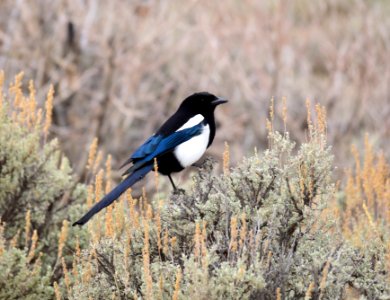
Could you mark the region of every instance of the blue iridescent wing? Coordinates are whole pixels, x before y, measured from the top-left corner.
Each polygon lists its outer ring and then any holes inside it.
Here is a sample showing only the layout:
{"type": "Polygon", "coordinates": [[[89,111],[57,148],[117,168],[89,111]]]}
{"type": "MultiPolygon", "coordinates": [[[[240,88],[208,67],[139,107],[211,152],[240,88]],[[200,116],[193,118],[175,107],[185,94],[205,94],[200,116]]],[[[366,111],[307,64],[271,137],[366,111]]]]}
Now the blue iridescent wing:
{"type": "Polygon", "coordinates": [[[203,125],[201,121],[199,124],[192,127],[181,130],[174,132],[170,135],[165,137],[159,136],[153,136],[149,139],[139,148],[135,151],[131,157],[131,162],[132,160],[134,164],[122,175],[128,174],[141,167],[155,158],[173,150],[174,148],[183,143],[200,134],[201,134],[203,125]]]}
{"type": "Polygon", "coordinates": [[[163,136],[159,135],[153,135],[132,154],[131,157],[133,159],[141,159],[152,153],[156,150],[157,146],[159,145],[163,138],[163,136]]]}

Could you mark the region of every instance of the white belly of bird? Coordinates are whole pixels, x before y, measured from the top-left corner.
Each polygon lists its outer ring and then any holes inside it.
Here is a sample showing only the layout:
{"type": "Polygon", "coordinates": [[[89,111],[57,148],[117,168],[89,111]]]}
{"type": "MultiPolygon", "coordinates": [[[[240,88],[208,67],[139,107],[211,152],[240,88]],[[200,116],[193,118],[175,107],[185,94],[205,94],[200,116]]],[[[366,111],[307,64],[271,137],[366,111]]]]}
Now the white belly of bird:
{"type": "Polygon", "coordinates": [[[206,150],[209,141],[210,129],[208,124],[203,127],[202,133],[179,145],[174,151],[174,153],[181,166],[184,168],[191,165],[200,159],[206,150]]]}

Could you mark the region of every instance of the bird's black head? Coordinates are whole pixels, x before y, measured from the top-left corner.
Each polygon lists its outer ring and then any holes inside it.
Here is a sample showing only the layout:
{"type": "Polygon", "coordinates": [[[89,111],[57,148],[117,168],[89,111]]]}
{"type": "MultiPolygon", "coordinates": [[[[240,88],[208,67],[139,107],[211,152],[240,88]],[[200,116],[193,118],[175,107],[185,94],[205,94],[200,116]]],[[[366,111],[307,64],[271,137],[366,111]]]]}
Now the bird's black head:
{"type": "Polygon", "coordinates": [[[198,92],[200,93],[195,93],[187,97],[182,103],[179,108],[185,110],[192,112],[190,113],[206,115],[214,112],[215,108],[219,105],[228,102],[226,99],[220,98],[214,95],[207,92],[198,92]]]}

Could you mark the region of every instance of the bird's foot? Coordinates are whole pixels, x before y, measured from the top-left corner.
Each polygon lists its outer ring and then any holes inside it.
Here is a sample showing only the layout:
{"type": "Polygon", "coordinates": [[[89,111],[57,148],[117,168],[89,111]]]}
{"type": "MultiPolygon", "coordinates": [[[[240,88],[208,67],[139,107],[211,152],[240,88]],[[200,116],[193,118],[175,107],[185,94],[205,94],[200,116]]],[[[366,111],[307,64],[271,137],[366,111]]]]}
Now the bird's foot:
{"type": "Polygon", "coordinates": [[[185,191],[184,189],[180,189],[180,187],[178,190],[178,188],[174,190],[173,191],[173,195],[177,195],[177,196],[181,195],[185,195],[185,191]]]}

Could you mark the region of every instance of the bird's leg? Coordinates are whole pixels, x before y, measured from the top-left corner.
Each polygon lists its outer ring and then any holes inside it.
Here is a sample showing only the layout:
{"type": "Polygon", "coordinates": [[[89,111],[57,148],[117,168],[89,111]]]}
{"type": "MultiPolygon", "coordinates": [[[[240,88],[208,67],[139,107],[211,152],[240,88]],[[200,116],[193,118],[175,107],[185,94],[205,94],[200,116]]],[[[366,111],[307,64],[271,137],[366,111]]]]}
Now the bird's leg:
{"type": "Polygon", "coordinates": [[[168,176],[172,185],[174,190],[173,193],[177,195],[184,194],[185,194],[185,191],[182,189],[178,189],[174,183],[174,182],[170,174],[168,176]]]}
{"type": "Polygon", "coordinates": [[[173,180],[170,174],[168,174],[169,179],[173,187],[174,191],[177,191],[177,189],[176,185],[175,185],[173,180]]]}

